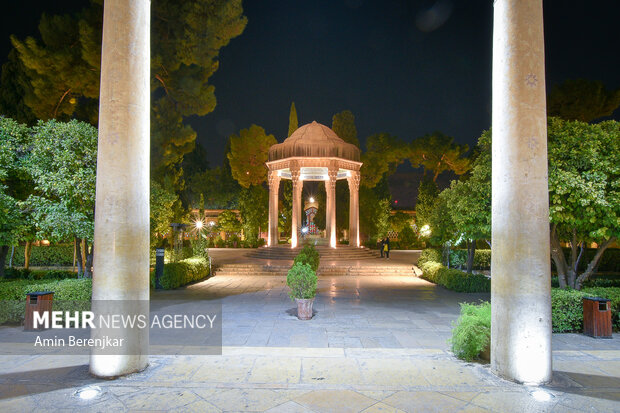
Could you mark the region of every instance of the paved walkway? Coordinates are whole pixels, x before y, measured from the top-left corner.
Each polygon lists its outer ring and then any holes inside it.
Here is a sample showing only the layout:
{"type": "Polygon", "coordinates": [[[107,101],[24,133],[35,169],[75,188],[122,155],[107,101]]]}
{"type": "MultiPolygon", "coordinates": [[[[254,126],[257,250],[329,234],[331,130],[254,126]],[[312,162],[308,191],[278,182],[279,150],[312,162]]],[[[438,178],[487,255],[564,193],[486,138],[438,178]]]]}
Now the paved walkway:
{"type": "MultiPolygon", "coordinates": [[[[296,319],[283,279],[279,277],[216,277],[183,289],[154,293],[153,300],[192,297],[196,302],[221,300],[223,307],[223,354],[219,356],[152,356],[149,368],[143,372],[112,381],[98,380],[89,376],[86,356],[0,356],[0,411],[32,411],[44,409],[55,411],[186,411],[351,412],[371,412],[464,411],[471,412],[620,411],[620,339],[597,340],[577,334],[553,335],[554,380],[546,389],[551,400],[538,402],[532,394],[533,389],[503,380],[490,373],[488,365],[462,362],[453,357],[446,342],[452,321],[458,316],[459,302],[490,298],[485,294],[456,294],[413,277],[321,277],[315,306],[316,314],[312,320],[303,322],[296,319]],[[97,386],[101,392],[93,400],[84,401],[75,392],[87,386],[97,386]]],[[[395,261],[410,259],[411,255],[393,254],[395,261]]]]}

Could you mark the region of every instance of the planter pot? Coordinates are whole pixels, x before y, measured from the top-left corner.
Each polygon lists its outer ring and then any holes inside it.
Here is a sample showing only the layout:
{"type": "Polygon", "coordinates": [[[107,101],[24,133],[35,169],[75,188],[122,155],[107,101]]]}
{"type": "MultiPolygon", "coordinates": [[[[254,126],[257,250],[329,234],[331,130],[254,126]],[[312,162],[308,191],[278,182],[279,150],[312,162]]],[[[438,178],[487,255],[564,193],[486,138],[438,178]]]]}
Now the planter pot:
{"type": "Polygon", "coordinates": [[[313,304],[314,298],[308,299],[297,299],[296,297],[295,301],[297,302],[297,315],[300,320],[308,320],[312,318],[313,312],[313,304]]]}

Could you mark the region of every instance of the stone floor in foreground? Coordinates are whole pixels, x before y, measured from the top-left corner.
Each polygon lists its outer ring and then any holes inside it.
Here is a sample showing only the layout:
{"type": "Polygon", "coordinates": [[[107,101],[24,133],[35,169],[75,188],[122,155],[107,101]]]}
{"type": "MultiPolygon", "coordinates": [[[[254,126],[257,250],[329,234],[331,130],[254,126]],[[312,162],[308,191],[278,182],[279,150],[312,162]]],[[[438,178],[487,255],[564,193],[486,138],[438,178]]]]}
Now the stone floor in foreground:
{"type": "Polygon", "coordinates": [[[545,387],[551,395],[550,401],[537,401],[531,394],[533,389],[503,380],[490,373],[488,365],[461,362],[451,354],[447,343],[451,322],[458,317],[459,302],[489,299],[488,294],[461,294],[448,291],[413,277],[326,277],[320,279],[314,319],[304,322],[296,319],[283,279],[276,277],[215,277],[184,289],[154,293],[153,300],[184,298],[197,302],[221,300],[223,311],[223,355],[205,356],[150,356],[150,366],[143,372],[111,381],[94,379],[88,373],[87,356],[0,356],[0,412],[26,412],[44,409],[52,411],[140,411],[235,412],[239,411],[276,412],[445,412],[462,411],[525,412],[620,411],[620,338],[598,340],[578,334],[555,334],[553,338],[554,381],[545,387]],[[87,386],[99,386],[101,394],[87,402],[75,396],[76,391],[87,386]]]}

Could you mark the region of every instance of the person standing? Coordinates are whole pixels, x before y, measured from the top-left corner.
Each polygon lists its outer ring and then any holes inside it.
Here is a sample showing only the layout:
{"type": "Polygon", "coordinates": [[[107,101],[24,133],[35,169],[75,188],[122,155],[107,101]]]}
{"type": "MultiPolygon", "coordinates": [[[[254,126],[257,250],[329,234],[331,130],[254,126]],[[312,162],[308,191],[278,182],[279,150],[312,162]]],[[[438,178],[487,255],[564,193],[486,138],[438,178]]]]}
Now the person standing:
{"type": "Polygon", "coordinates": [[[381,258],[384,258],[384,239],[378,239],[377,242],[380,252],[381,256],[381,258]]]}
{"type": "Polygon", "coordinates": [[[383,245],[382,252],[385,253],[387,259],[389,259],[390,245],[389,237],[385,237],[385,238],[382,243],[383,245]]]}

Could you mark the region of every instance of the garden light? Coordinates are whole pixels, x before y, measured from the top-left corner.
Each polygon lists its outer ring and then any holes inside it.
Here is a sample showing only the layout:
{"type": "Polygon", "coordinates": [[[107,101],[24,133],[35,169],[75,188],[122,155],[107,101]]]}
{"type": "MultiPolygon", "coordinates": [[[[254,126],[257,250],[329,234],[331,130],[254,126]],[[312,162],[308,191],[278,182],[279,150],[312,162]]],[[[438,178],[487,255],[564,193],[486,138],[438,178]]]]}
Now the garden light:
{"type": "Polygon", "coordinates": [[[194,222],[195,228],[199,230],[203,228],[204,224],[205,223],[201,220],[198,220],[194,222]]]}
{"type": "Polygon", "coordinates": [[[310,197],[309,200],[310,203],[314,203],[315,201],[313,197],[310,197]]]}
{"type": "Polygon", "coordinates": [[[554,396],[550,393],[542,389],[537,389],[529,393],[536,401],[542,402],[546,402],[550,401],[553,397],[554,396]]]}
{"type": "Polygon", "coordinates": [[[97,386],[89,386],[78,390],[75,394],[78,397],[83,400],[91,400],[97,397],[101,394],[101,388],[97,386]]]}
{"type": "Polygon", "coordinates": [[[431,230],[429,225],[428,224],[423,226],[420,229],[420,234],[423,236],[427,237],[431,235],[431,230]]]}

